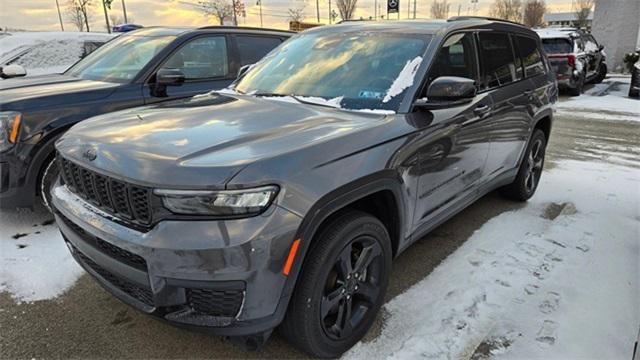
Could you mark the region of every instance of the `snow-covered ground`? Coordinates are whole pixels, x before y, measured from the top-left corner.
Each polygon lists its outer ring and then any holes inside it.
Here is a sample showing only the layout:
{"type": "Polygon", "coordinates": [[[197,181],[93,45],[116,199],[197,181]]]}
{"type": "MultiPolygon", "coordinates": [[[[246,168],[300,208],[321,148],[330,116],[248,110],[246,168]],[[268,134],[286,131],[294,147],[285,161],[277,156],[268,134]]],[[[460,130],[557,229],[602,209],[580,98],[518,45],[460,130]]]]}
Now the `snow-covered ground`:
{"type": "Polygon", "coordinates": [[[39,208],[36,212],[26,211],[17,212],[4,210],[0,211],[0,292],[9,292],[17,302],[27,302],[53,298],[58,296],[75,283],[83,271],[72,258],[53,220],[53,216],[46,212],[43,208],[39,208]]]}
{"type": "Polygon", "coordinates": [[[565,161],[545,173],[537,193],[524,208],[499,215],[477,230],[471,238],[425,279],[384,306],[389,314],[381,335],[372,342],[359,344],[345,356],[354,359],[375,358],[483,358],[488,357],[566,359],[584,358],[597,359],[630,359],[640,320],[639,264],[640,254],[640,172],[636,169],[599,163],[565,161]]]}
{"type": "Polygon", "coordinates": [[[615,76],[610,76],[601,83],[594,86],[583,94],[577,97],[572,97],[559,102],[557,108],[559,114],[572,114],[579,113],[583,115],[605,120],[640,121],[640,100],[628,98],[630,80],[629,76],[615,76]]]}
{"type": "Polygon", "coordinates": [[[69,32],[17,32],[15,33],[5,33],[0,35],[0,64],[13,63],[23,66],[27,71],[27,76],[38,75],[63,72],[81,58],[85,42],[105,42],[111,39],[114,35],[103,33],[69,32]]]}

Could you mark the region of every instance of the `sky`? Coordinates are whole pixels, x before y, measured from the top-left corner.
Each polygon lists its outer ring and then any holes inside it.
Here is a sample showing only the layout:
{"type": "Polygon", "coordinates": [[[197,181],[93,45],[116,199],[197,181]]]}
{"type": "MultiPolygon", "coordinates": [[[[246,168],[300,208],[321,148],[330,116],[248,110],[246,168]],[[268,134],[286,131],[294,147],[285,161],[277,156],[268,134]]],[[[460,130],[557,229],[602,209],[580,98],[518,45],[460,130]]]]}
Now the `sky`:
{"type": "MultiPolygon", "coordinates": [[[[201,26],[219,24],[216,18],[206,16],[190,3],[197,4],[199,0],[124,0],[129,19],[145,26],[201,26]]],[[[56,0],[0,0],[0,28],[46,31],[57,31],[61,30],[56,7],[56,0]]],[[[316,0],[262,0],[263,27],[288,28],[288,8],[304,8],[305,21],[316,22],[316,0]]],[[[245,3],[247,16],[239,19],[239,25],[260,26],[259,6],[255,0],[239,0],[245,3]]],[[[375,3],[385,13],[385,0],[358,0],[355,18],[374,16],[375,3]]],[[[104,16],[100,0],[94,0],[90,26],[92,31],[106,31],[104,16]]],[[[473,7],[468,0],[448,0],[451,5],[450,16],[457,15],[460,8],[460,15],[473,15],[473,7]]],[[[546,0],[549,12],[571,11],[571,0],[546,0]]],[[[336,0],[318,0],[320,10],[320,23],[328,23],[329,1],[331,1],[332,9],[337,10],[335,6],[336,0]]],[[[429,8],[433,0],[416,0],[417,18],[429,18],[429,8]]],[[[58,0],[62,12],[64,29],[68,31],[75,30],[65,13],[67,0],[58,0]]],[[[493,0],[478,0],[475,15],[486,15],[493,0]]],[[[114,0],[109,15],[122,19],[122,0],[114,0]]],[[[413,0],[400,0],[400,19],[407,18],[407,5],[413,6],[413,0]]],[[[393,13],[392,18],[397,17],[393,13]]]]}

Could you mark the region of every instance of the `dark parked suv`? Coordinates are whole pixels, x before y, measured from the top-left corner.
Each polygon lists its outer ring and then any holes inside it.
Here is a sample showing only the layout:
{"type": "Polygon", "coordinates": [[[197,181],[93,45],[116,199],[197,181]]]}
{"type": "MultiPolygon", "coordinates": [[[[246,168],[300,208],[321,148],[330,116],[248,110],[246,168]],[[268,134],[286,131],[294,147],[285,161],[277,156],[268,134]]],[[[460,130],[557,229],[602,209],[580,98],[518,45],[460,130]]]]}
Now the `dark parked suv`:
{"type": "Polygon", "coordinates": [[[56,144],[62,171],[61,183],[52,190],[56,219],[73,256],[103,286],[121,300],[142,311],[181,326],[207,329],[254,347],[261,344],[277,325],[290,342],[316,356],[338,356],[357,342],[369,329],[384,299],[393,258],[426,233],[496,187],[515,200],[525,201],[534,194],[541,175],[557,92],[554,76],[543,58],[539,37],[525,26],[483,18],[456,18],[446,21],[355,22],[311,29],[293,37],[251,68],[230,89],[188,99],[119,112],[84,121],[67,132],[56,144]]]}
{"type": "Polygon", "coordinates": [[[235,78],[238,71],[243,65],[254,63],[290,36],[291,32],[245,28],[210,27],[198,29],[176,28],[149,28],[120,35],[77,63],[63,74],[12,79],[0,81],[0,207],[32,207],[38,195],[48,207],[50,196],[49,191],[53,180],[57,177],[57,169],[54,165],[54,142],[72,125],[91,116],[171,99],[181,98],[228,86],[235,78]]]}
{"type": "Polygon", "coordinates": [[[569,28],[547,28],[536,30],[542,40],[543,47],[549,59],[550,66],[556,74],[559,87],[563,90],[567,90],[572,96],[579,96],[583,91],[586,83],[599,83],[603,81],[607,74],[606,58],[603,46],[598,44],[592,34],[579,29],[569,28]]]}

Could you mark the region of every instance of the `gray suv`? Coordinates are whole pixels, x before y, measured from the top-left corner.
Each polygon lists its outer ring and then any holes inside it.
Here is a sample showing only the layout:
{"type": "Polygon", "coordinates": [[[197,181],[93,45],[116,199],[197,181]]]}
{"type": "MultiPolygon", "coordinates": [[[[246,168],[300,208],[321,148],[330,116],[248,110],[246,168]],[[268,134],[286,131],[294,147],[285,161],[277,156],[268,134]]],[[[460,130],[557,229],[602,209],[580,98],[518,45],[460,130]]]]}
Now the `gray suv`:
{"type": "Polygon", "coordinates": [[[242,74],[230,88],[180,100],[100,116],[75,125],[56,144],[62,177],[52,194],[56,220],[75,259],[109,292],[137,309],[179,326],[209,330],[255,349],[262,345],[276,326],[292,344],[316,356],[329,357],[341,355],[365,335],[383,302],[393,258],[422,236],[488,192],[498,188],[509,197],[523,202],[533,195],[540,179],[557,93],[554,75],[543,57],[539,37],[525,26],[486,18],[453,18],[448,21],[350,22],[308,30],[288,40],[242,74]]]}

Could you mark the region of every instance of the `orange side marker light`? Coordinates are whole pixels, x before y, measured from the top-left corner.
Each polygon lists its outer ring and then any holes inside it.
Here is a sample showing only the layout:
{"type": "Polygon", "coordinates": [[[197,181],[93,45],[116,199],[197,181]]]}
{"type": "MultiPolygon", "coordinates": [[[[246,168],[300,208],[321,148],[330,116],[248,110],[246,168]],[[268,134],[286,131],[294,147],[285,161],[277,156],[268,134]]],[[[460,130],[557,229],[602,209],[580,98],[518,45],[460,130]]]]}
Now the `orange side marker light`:
{"type": "Polygon", "coordinates": [[[292,244],[282,271],[285,276],[288,276],[293,265],[298,248],[300,243],[300,239],[296,239],[292,244]]]}

